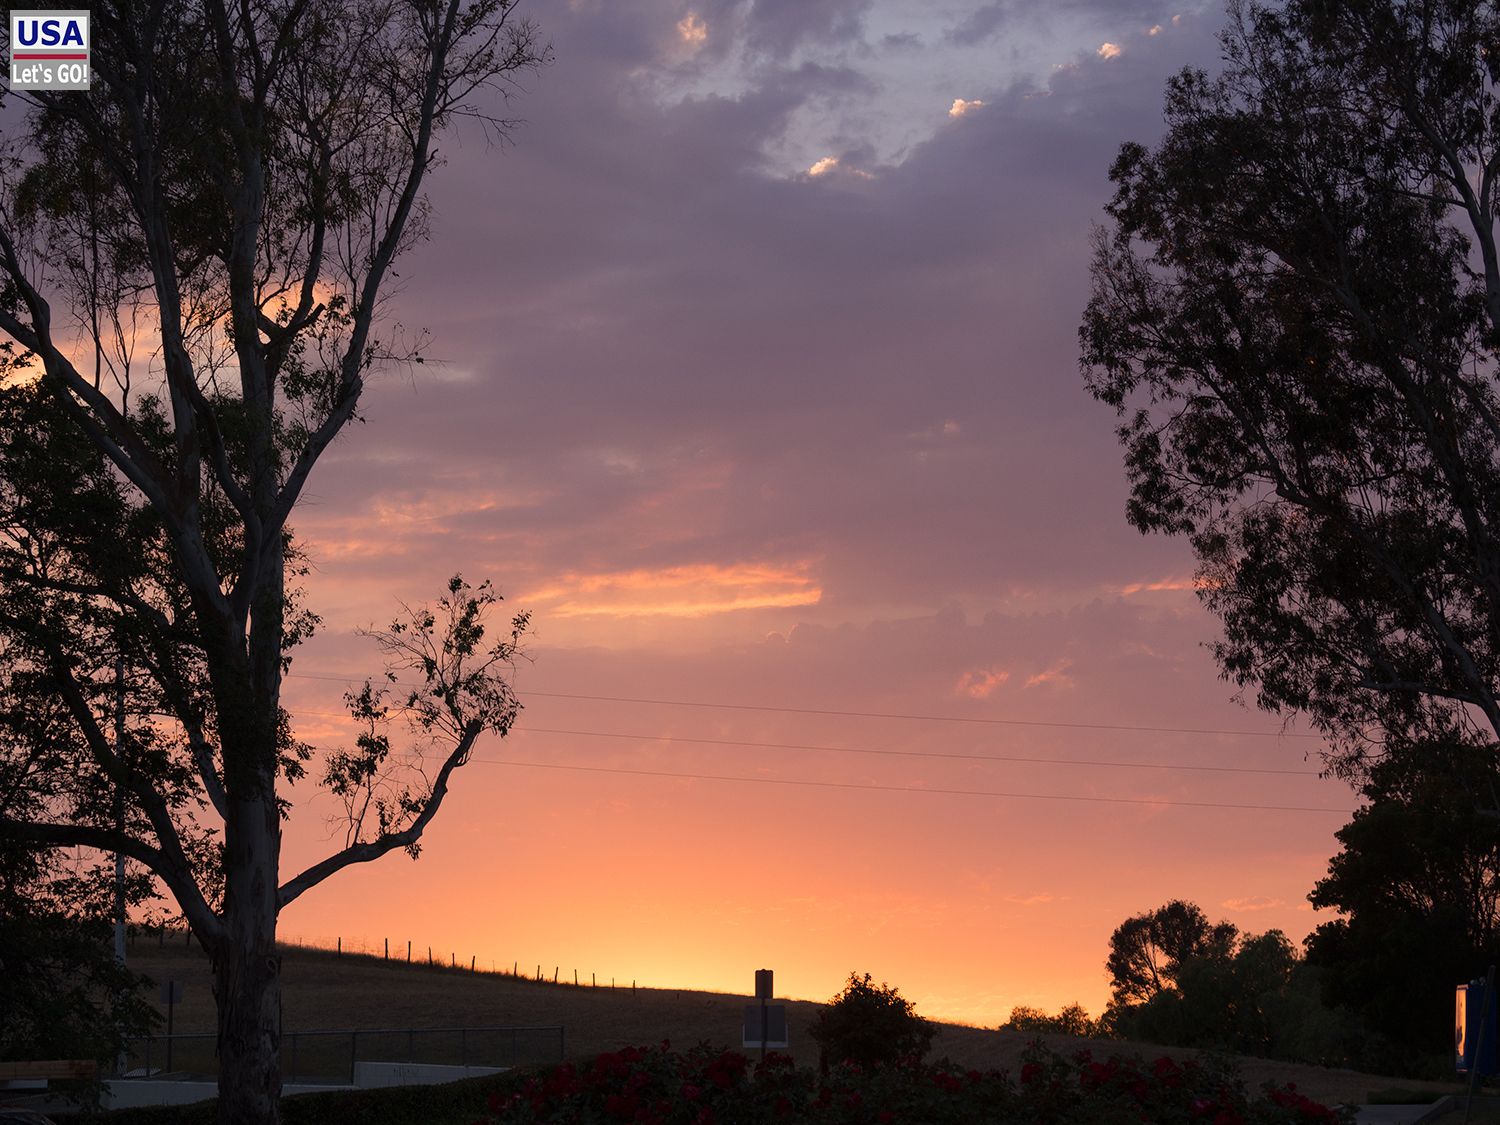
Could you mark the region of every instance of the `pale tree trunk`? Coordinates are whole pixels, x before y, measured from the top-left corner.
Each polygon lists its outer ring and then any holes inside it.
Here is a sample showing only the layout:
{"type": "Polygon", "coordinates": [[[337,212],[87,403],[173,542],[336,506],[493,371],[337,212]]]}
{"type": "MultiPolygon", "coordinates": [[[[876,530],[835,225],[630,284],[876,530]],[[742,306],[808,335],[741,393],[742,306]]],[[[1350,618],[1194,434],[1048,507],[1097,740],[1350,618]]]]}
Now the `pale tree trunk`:
{"type": "Polygon", "coordinates": [[[210,952],[218,1017],[219,1086],[219,1125],[276,1125],[281,1088],[280,1043],[281,958],[276,946],[277,900],[280,824],[273,794],[259,800],[232,801],[226,827],[226,885],[222,937],[210,952]]]}

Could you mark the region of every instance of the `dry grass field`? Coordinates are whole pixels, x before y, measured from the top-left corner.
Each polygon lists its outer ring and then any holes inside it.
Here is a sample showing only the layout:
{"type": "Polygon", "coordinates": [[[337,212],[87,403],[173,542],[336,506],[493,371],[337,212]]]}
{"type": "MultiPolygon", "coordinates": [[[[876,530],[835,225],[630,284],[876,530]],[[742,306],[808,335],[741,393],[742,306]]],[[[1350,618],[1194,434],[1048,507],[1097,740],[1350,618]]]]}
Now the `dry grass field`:
{"type": "MultiPolygon", "coordinates": [[[[584,1057],[625,1046],[671,1040],[675,1047],[689,1047],[701,1041],[738,1048],[744,997],[706,992],[580,986],[534,982],[501,974],[473,973],[293,947],[284,951],[284,1031],[356,1028],[564,1025],[569,1057],[584,1057]]],[[[209,965],[196,947],[140,941],[133,946],[129,963],[158,982],[172,978],[184,984],[184,996],[175,1013],[176,1032],[208,1032],[214,1027],[209,965]]],[[[1265,1081],[1295,1082],[1300,1090],[1324,1102],[1365,1102],[1370,1091],[1395,1086],[1432,1092],[1433,1099],[1454,1089],[1452,1084],[1410,1082],[1348,1071],[1246,1058],[1240,1072],[1252,1090],[1265,1081]]],[[[996,1067],[1015,1071],[1029,1036],[941,1023],[932,1054],[980,1069],[996,1067]]],[[[801,1064],[815,1064],[817,1055],[807,1031],[819,1004],[789,1001],[791,1052],[801,1064]]],[[[1066,1052],[1086,1046],[1101,1054],[1120,1049],[1186,1059],[1192,1051],[1047,1036],[1049,1044],[1066,1052]]]]}

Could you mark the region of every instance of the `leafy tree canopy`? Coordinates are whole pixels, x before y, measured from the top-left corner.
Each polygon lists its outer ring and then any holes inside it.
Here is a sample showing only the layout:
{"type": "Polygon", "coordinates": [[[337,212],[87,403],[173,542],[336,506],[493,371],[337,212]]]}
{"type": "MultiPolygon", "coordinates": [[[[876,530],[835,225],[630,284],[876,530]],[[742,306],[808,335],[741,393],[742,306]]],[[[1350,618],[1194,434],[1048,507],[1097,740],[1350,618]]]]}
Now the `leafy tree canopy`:
{"type": "Polygon", "coordinates": [[[1445,743],[1428,747],[1418,760],[1405,755],[1376,765],[1362,790],[1368,802],[1337,835],[1341,848],[1308,898],[1316,908],[1338,910],[1340,917],[1322,924],[1307,938],[1307,959],[1322,970],[1325,1001],[1353,1011],[1384,1043],[1380,1065],[1410,1070],[1430,1063],[1450,1045],[1453,986],[1481,975],[1500,955],[1496,913],[1500,900],[1500,821],[1481,810],[1493,806],[1497,774],[1487,753],[1445,743]]]}
{"type": "Polygon", "coordinates": [[[1098,1025],[1089,1016],[1087,1010],[1076,1002],[1063,1007],[1055,1015],[1029,1006],[1015,1006],[1007,1020],[1000,1026],[1000,1030],[1017,1031],[1031,1034],[1040,1033],[1063,1034],[1078,1037],[1088,1037],[1099,1033],[1098,1025]]]}
{"type": "Polygon", "coordinates": [[[348,703],[359,734],[314,765],[281,701],[295,648],[319,623],[297,588],[307,562],[292,533],[293,514],[326,450],[357,419],[368,380],[421,358],[415,342],[387,317],[386,290],[400,257],[428,233],[427,175],[441,163],[441,141],[465,117],[493,138],[509,128],[500,112],[519,75],[544,63],[550,53],[512,0],[146,0],[91,6],[91,89],[14,95],[0,152],[0,836],[22,847],[121,853],[168,891],[211,959],[218,1014],[219,1118],[228,1125],[273,1125],[280,1082],[278,912],[335,872],[401,849],[413,853],[480,735],[506,733],[520,709],[506,678],[528,621],[524,613],[495,623],[498,594],[455,577],[434,608],[417,608],[374,636],[404,689],[353,691],[348,703]],[[281,870],[281,836],[291,785],[310,773],[341,801],[348,825],[339,847],[296,873],[281,870]],[[406,737],[386,735],[402,719],[406,737]]]}
{"type": "Polygon", "coordinates": [[[894,1065],[906,1060],[920,1060],[928,1050],[936,1029],[916,1013],[914,1006],[892,986],[874,983],[870,974],[851,974],[845,987],[821,1010],[810,1030],[825,1063],[850,1062],[867,1069],[894,1065]]]}
{"type": "Polygon", "coordinates": [[[1195,960],[1229,955],[1238,936],[1237,928],[1227,922],[1210,924],[1200,908],[1189,902],[1175,900],[1156,909],[1127,919],[1111,935],[1107,968],[1111,981],[1113,1004],[1124,1005],[1145,1002],[1165,991],[1177,988],[1184,966],[1195,960]]]}
{"type": "Polygon", "coordinates": [[[1117,410],[1131,490],[1128,517],[1140,530],[1187,536],[1199,558],[1199,594],[1224,625],[1215,653],[1224,672],[1270,709],[1303,711],[1332,739],[1333,765],[1356,776],[1373,753],[1442,737],[1491,744],[1500,726],[1500,414],[1495,358],[1500,339],[1500,260],[1495,231],[1500,175],[1500,14],[1490,5],[1430,0],[1289,0],[1278,6],[1232,3],[1221,75],[1186,69],[1167,85],[1165,137],[1154,147],[1126,143],[1113,166],[1112,224],[1097,237],[1092,294],[1081,328],[1082,364],[1091,393],[1117,410]]]}
{"type": "Polygon", "coordinates": [[[1210,925],[1198,906],[1180,900],[1126,921],[1114,934],[1109,969],[1116,981],[1114,998],[1100,1022],[1113,1034],[1160,1044],[1210,1048],[1331,1065],[1347,1065],[1358,1043],[1336,1016],[1321,1004],[1316,976],[1283,933],[1274,929],[1261,934],[1242,934],[1228,921],[1210,925]],[[1154,930],[1164,937],[1172,952],[1156,951],[1159,964],[1154,976],[1143,972],[1141,954],[1121,958],[1118,953],[1139,950],[1139,936],[1154,930]]]}
{"type": "MultiPolygon", "coordinates": [[[[104,1072],[130,1036],[149,1032],[158,1018],[142,994],[144,979],[116,962],[110,939],[114,900],[113,871],[94,864],[44,864],[37,852],[0,839],[0,1059],[95,1059],[104,1072]]],[[[128,889],[128,897],[138,901],[150,895],[150,888],[138,876],[128,889]]]]}

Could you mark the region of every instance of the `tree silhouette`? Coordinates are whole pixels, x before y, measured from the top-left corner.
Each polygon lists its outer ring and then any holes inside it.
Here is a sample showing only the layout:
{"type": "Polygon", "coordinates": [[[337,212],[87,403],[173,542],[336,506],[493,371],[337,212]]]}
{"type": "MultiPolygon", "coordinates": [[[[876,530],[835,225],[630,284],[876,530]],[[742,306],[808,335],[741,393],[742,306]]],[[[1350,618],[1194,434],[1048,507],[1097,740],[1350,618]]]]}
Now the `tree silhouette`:
{"type": "Polygon", "coordinates": [[[1106,966],[1111,979],[1112,1001],[1117,1005],[1144,1003],[1166,991],[1176,989],[1184,966],[1193,960],[1231,955],[1239,931],[1229,922],[1210,924],[1200,908],[1189,902],[1174,900],[1154,910],[1131,917],[1115,929],[1109,940],[1110,951],[1106,966]]]}
{"type": "Polygon", "coordinates": [[[1080,333],[1088,389],[1118,411],[1131,492],[1128,519],[1143,531],[1187,536],[1197,554],[1201,597],[1224,625],[1214,652],[1224,673],[1269,709],[1304,712],[1331,739],[1330,763],[1355,778],[1382,752],[1444,739],[1491,744],[1500,728],[1500,417],[1494,352],[1500,341],[1500,258],[1494,233],[1500,177],[1497,16],[1483,5],[1375,0],[1290,0],[1284,5],[1232,4],[1221,76],[1186,69],[1167,85],[1165,138],[1153,149],[1127,143],[1110,171],[1116,192],[1092,262],[1093,291],[1080,333]]]}
{"type": "Polygon", "coordinates": [[[1354,1012],[1390,1046],[1384,1064],[1411,1067],[1436,1056],[1452,1027],[1452,986],[1483,975],[1486,966],[1500,956],[1500,821],[1479,810],[1494,804],[1495,765],[1483,751],[1449,745],[1427,746],[1420,758],[1404,755],[1376,766],[1362,792],[1367,802],[1337,834],[1341,848],[1308,898],[1316,908],[1337,910],[1340,917],[1320,924],[1307,940],[1307,958],[1322,971],[1325,1000],[1354,1012]]]}
{"type": "Polygon", "coordinates": [[[277,912],[332,872],[417,843],[481,731],[506,732],[517,709],[502,676],[526,619],[494,632],[491,593],[454,581],[439,612],[418,611],[385,634],[386,652],[421,685],[399,703],[432,765],[408,787],[389,777],[389,744],[363,740],[320,779],[347,792],[379,777],[375,819],[362,821],[341,850],[287,879],[280,868],[281,823],[290,808],[284,789],[303,775],[312,750],[294,740],[280,690],[294,647],[318,625],[297,591],[303,564],[289,521],[322,454],[353,419],[372,374],[421,357],[382,316],[381,298],[398,257],[426,233],[425,178],[439,160],[438,139],[463,115],[503,137],[499,94],[547,54],[511,0],[262,0],[153,3],[94,6],[91,91],[26,95],[32,109],[0,160],[0,496],[0,833],[29,845],[120,852],[164,884],[211,958],[217,1000],[221,1122],[275,1122],[280,1084],[277,912]],[[113,723],[123,694],[123,734],[113,723]]]}

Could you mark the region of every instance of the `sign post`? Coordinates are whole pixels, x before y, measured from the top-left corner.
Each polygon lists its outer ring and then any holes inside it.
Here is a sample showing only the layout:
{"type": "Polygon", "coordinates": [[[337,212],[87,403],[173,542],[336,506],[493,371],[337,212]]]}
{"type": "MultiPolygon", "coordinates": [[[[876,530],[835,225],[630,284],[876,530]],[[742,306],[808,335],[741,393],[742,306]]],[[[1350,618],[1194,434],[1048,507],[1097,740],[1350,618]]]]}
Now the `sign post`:
{"type": "Polygon", "coordinates": [[[175,980],[168,980],[161,985],[160,993],[161,1001],[167,1008],[167,1029],[166,1070],[169,1074],[172,1069],[173,1035],[173,1020],[175,1005],[182,1000],[183,989],[182,982],[175,980]]]}
{"type": "Polygon", "coordinates": [[[789,1045],[785,1004],[770,1004],[773,994],[773,971],[768,969],[762,969],[755,972],[755,991],[756,1003],[744,1006],[744,1020],[742,1043],[745,1049],[759,1047],[763,1061],[768,1048],[785,1048],[789,1045]]]}

